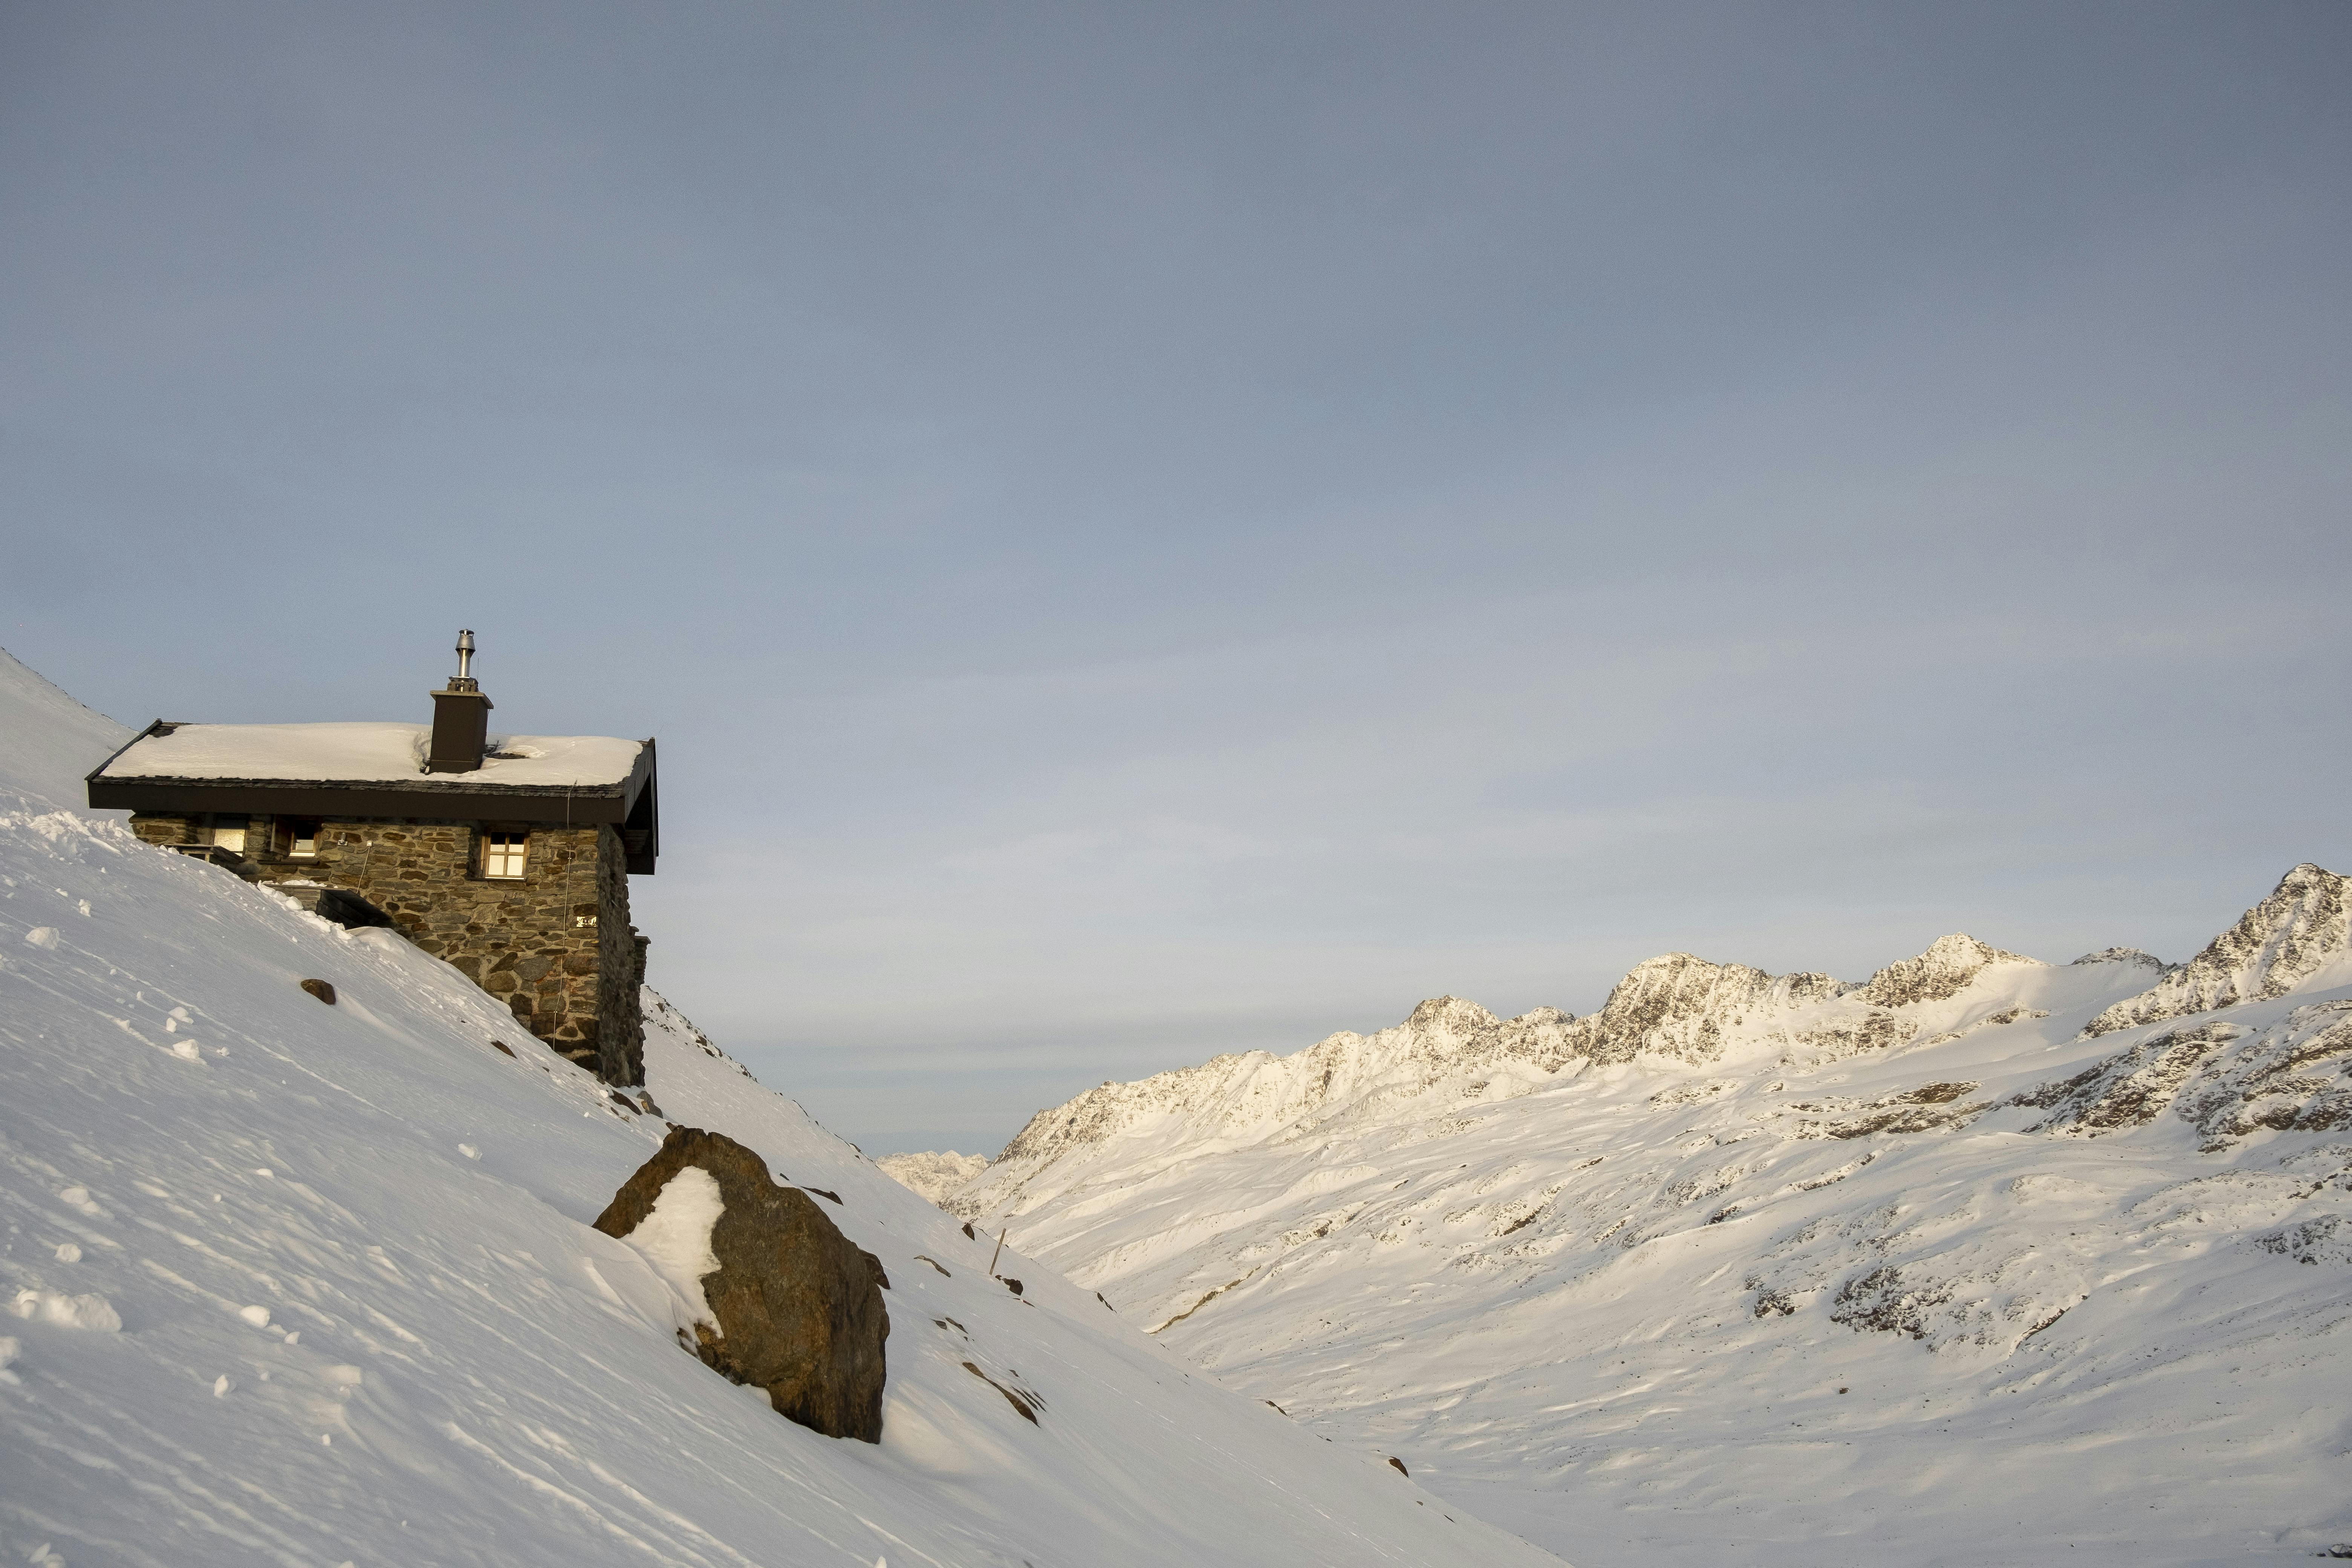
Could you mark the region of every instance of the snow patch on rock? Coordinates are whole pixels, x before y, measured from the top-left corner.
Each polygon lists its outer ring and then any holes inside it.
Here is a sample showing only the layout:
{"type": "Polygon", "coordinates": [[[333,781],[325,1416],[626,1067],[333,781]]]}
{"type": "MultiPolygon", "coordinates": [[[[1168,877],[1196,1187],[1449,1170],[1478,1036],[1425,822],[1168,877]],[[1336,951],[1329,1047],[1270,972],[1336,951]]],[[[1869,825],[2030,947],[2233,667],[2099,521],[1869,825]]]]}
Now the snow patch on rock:
{"type": "Polygon", "coordinates": [[[688,1323],[711,1321],[711,1311],[703,1289],[703,1279],[720,1268],[711,1242],[713,1229],[725,1210],[717,1181],[707,1170],[687,1165],[664,1184],[646,1219],[622,1239],[642,1254],[687,1306],[688,1323]]]}
{"type": "Polygon", "coordinates": [[[2307,862],[2292,868],[2271,893],[2186,963],[2168,973],[2147,991],[2103,1011],[2087,1024],[2085,1033],[2095,1036],[2257,1000],[2278,997],[2329,976],[2352,983],[2352,900],[2347,900],[2347,879],[2307,862]]]}

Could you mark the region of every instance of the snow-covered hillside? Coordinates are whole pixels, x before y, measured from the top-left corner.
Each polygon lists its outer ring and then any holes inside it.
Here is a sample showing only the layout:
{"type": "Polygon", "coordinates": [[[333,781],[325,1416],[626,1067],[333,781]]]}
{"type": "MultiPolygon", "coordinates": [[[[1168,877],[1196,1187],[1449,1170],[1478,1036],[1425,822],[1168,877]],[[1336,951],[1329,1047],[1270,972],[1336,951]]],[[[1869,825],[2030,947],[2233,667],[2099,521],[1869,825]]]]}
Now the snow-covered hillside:
{"type": "MultiPolygon", "coordinates": [[[[133,731],[89,709],[0,648],[0,790],[26,794],[60,805],[79,805],[85,798],[83,776],[131,739],[133,731]]],[[[86,815],[111,819],[127,817],[125,813],[84,811],[86,815]]]]}
{"type": "Polygon", "coordinates": [[[1221,1379],[1345,1440],[1391,1447],[1435,1490],[1591,1563],[2189,1563],[2322,1552],[2352,1534],[2352,989],[2342,878],[2305,866],[2195,962],[2174,971],[2130,949],[2045,964],[1957,934],[1853,985],[1669,955],[1640,964],[1590,1018],[1541,1010],[1509,1021],[1444,997],[1370,1038],[1343,1033],[1287,1058],[1253,1053],[1089,1092],[1039,1116],[950,1204],[1092,1287],[1221,1379]]]}
{"type": "Polygon", "coordinates": [[[648,1088],[667,1117],[732,1134],[789,1180],[838,1197],[824,1209],[888,1270],[889,1376],[879,1446],[825,1438],[776,1416],[763,1393],[723,1382],[673,1341],[670,1289],[643,1254],[588,1226],[664,1130],[515,1029],[510,1014],[446,966],[383,931],[347,932],[211,867],[147,847],[24,785],[73,780],[105,753],[110,732],[76,720],[12,662],[0,669],[7,756],[47,759],[0,802],[0,1560],[53,1564],[386,1564],[899,1565],[1516,1564],[1554,1561],[1423,1491],[1373,1450],[1320,1440],[1284,1415],[1197,1376],[1088,1292],[1009,1250],[1000,1271],[1024,1279],[1022,1296],[988,1278],[986,1247],[755,1081],[650,994],[648,1088]],[[1034,1394],[1034,1425],[991,1381],[1034,1394]],[[313,976],[335,986],[333,1006],[298,987],[313,976]]]}
{"type": "Polygon", "coordinates": [[[947,1151],[886,1155],[876,1163],[887,1173],[923,1197],[936,1202],[976,1178],[990,1164],[987,1156],[947,1151]]]}

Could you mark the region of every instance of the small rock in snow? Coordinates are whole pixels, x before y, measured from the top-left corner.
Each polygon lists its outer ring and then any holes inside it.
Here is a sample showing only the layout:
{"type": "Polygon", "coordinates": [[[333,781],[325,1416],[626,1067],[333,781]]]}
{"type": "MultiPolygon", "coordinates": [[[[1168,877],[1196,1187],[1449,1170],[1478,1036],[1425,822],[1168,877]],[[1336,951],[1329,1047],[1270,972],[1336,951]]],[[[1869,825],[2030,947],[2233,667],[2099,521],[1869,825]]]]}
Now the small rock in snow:
{"type": "Polygon", "coordinates": [[[215,1398],[224,1398],[235,1386],[233,1380],[226,1374],[221,1374],[216,1379],[213,1386],[213,1393],[215,1398]]]}
{"type": "Polygon", "coordinates": [[[256,1328],[267,1328],[272,1316],[268,1308],[257,1305],[248,1305],[239,1310],[237,1314],[242,1321],[256,1328]]]}
{"type": "Polygon", "coordinates": [[[23,940],[29,945],[47,950],[53,950],[58,946],[58,933],[55,928],[42,926],[34,928],[26,932],[23,940]]]}

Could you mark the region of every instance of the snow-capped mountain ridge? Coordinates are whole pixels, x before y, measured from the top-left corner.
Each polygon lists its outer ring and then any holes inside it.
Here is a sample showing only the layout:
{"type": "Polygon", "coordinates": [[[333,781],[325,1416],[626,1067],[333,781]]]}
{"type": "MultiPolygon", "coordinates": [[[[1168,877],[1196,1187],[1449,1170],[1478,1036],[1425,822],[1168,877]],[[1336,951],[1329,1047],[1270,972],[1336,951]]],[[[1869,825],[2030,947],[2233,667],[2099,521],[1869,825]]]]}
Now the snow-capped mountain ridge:
{"type": "Polygon", "coordinates": [[[2329,974],[2352,984],[2352,899],[2347,899],[2347,879],[2307,862],[2290,869],[2273,891],[2189,961],[2165,974],[2152,989],[2101,1013],[2085,1026],[2094,1037],[2138,1025],[2215,1010],[2242,1002],[2278,997],[2329,974]]]}
{"type": "Polygon", "coordinates": [[[1955,935],[1855,984],[1667,954],[1636,966],[1595,1014],[1499,1019],[1461,998],[1433,998],[1393,1028],[1100,1088],[1038,1119],[951,1205],[1047,1258],[1221,1377],[1338,1436],[1377,1437],[1444,1491],[1589,1563],[1848,1562],[2200,1563],[2236,1555],[2319,1551],[2352,1536],[2338,1467],[2352,1373],[2352,984],[2330,931],[2340,879],[2301,867],[2196,961],[2174,969],[2125,948],[2053,966],[1955,935]],[[2215,972],[2252,998],[2091,1033],[2093,1023],[2233,994],[2182,984],[2215,972]]]}
{"type": "Polygon", "coordinates": [[[1548,1006],[1504,1020],[1472,1001],[1448,995],[1423,1000],[1402,1023],[1368,1037],[1343,1030],[1286,1058],[1261,1051],[1223,1056],[1130,1083],[1105,1083],[1034,1118],[978,1178],[989,1191],[947,1195],[957,1213],[1001,1205],[1002,1182],[1017,1183],[1066,1152],[1160,1118],[1180,1118],[1198,1135],[1221,1142],[1300,1135],[1324,1116],[1431,1096],[1494,1100],[1533,1091],[1561,1072],[1646,1060],[1671,1069],[1767,1053],[1793,1061],[1884,1048],[1999,1014],[1999,1005],[1969,1009],[1963,998],[1990,970],[2052,967],[1956,932],[1852,985],[1818,972],[1780,975],[1675,952],[1643,961],[1616,984],[1600,1010],[1580,1018],[1548,1006]]]}

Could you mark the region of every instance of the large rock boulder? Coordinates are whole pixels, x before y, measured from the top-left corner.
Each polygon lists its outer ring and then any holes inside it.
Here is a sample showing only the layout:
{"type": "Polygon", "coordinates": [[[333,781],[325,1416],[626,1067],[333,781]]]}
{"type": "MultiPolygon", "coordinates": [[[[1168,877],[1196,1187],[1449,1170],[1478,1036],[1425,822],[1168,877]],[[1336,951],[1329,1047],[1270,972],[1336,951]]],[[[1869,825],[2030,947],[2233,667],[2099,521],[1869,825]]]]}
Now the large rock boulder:
{"type": "Polygon", "coordinates": [[[725,1136],[698,1129],[673,1127],[659,1151],[630,1177],[593,1225],[639,1248],[707,1313],[694,1323],[695,1349],[704,1362],[733,1381],[762,1387],[780,1415],[829,1436],[879,1442],[888,1320],[881,1293],[888,1282],[879,1260],[851,1243],[805,1193],[775,1183],[760,1154],[725,1136]]]}

